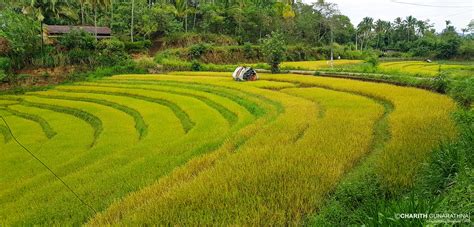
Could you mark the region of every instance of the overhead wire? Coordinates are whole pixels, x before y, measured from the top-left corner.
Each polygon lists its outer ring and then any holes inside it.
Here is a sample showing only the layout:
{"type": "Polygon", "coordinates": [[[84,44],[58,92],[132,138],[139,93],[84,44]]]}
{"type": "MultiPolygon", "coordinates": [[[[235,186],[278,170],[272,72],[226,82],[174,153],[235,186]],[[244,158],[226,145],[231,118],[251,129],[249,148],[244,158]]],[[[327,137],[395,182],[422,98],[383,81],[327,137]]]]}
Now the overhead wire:
{"type": "Polygon", "coordinates": [[[7,128],[9,133],[12,137],[15,142],[24,150],[31,156],[36,160],[43,166],[56,178],[76,197],[78,201],[79,201],[85,206],[96,214],[97,212],[91,205],[87,203],[82,199],[80,197],[66,182],[62,179],[47,165],[25,146],[21,143],[19,141],[15,136],[5,118],[1,115],[0,116],[7,128]]]}
{"type": "Polygon", "coordinates": [[[428,4],[422,3],[410,2],[395,0],[389,0],[394,3],[401,4],[409,5],[426,7],[441,8],[470,8],[474,7],[473,5],[438,5],[428,4]]]}

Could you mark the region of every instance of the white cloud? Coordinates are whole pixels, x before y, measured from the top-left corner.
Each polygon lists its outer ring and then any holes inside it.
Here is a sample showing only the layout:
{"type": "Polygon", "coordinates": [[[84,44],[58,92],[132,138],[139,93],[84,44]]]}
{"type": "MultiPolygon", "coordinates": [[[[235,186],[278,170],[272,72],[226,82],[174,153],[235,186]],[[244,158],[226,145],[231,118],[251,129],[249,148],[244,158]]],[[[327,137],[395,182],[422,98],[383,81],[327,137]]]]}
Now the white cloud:
{"type": "MultiPolygon", "coordinates": [[[[450,20],[455,27],[459,30],[466,27],[470,20],[474,18],[474,0],[398,0],[400,2],[436,6],[440,7],[417,6],[413,5],[396,3],[390,0],[325,0],[328,2],[336,3],[342,14],[349,16],[352,23],[356,26],[364,17],[368,16],[377,19],[392,21],[397,17],[405,18],[407,16],[411,15],[420,20],[425,20],[429,19],[431,23],[433,23],[437,31],[441,31],[445,26],[445,20],[450,20]]],[[[308,3],[314,2],[317,0],[303,0],[303,2],[308,3]]]]}

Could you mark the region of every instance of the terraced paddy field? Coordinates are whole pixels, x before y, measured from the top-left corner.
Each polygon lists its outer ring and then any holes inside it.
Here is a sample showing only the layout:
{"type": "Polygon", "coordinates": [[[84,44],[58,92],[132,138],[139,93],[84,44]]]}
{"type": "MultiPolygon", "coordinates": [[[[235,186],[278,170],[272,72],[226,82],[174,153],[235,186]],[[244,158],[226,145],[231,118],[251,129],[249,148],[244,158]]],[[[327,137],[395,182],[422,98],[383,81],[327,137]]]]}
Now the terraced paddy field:
{"type": "MultiPolygon", "coordinates": [[[[449,78],[458,79],[471,78],[474,74],[474,65],[467,63],[452,63],[438,62],[428,63],[424,61],[391,61],[389,62],[381,62],[378,66],[376,70],[377,73],[391,74],[408,76],[427,77],[434,77],[440,75],[440,72],[449,78]]],[[[324,60],[322,61],[312,61],[290,62],[283,62],[281,65],[282,69],[287,70],[329,70],[353,72],[364,72],[365,69],[362,60],[335,60],[331,68],[330,61],[324,60]]]]}
{"type": "Polygon", "coordinates": [[[18,145],[10,134],[7,125],[0,124],[3,139],[0,144],[0,224],[12,225],[29,224],[88,224],[92,225],[115,224],[250,224],[300,224],[310,215],[317,213],[339,182],[366,157],[374,154],[378,155],[374,168],[383,185],[389,190],[398,190],[411,186],[422,163],[440,142],[454,138],[457,132],[449,114],[457,108],[453,101],[445,96],[418,89],[350,80],[293,75],[261,75],[261,80],[254,82],[233,82],[229,73],[191,72],[178,72],[165,75],[121,75],[90,82],[59,86],[47,91],[32,92],[21,95],[0,95],[0,113],[7,121],[15,137],[65,181],[90,208],[83,204],[49,172],[18,145]]]}
{"type": "Polygon", "coordinates": [[[474,74],[474,66],[467,64],[437,63],[429,63],[421,61],[401,61],[399,62],[385,62],[380,64],[380,69],[389,73],[405,73],[409,75],[424,76],[430,77],[434,76],[438,76],[441,72],[445,72],[449,76],[455,78],[461,78],[472,77],[474,74]]]}
{"type": "MultiPolygon", "coordinates": [[[[317,61],[305,61],[289,62],[285,62],[281,63],[281,68],[284,69],[289,69],[310,70],[318,70],[331,67],[331,62],[328,60],[319,60],[317,61]]],[[[334,60],[332,64],[332,66],[337,67],[350,65],[362,63],[364,61],[360,60],[334,60]]]]}

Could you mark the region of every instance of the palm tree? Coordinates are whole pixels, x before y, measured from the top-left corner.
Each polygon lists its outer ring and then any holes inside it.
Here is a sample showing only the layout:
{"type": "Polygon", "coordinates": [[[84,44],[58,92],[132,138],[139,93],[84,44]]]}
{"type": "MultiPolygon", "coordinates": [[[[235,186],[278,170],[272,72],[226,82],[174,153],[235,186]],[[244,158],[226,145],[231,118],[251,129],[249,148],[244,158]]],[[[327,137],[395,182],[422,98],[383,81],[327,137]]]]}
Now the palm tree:
{"type": "Polygon", "coordinates": [[[186,33],[188,29],[187,19],[188,7],[187,0],[175,0],[176,16],[183,19],[185,31],[186,33]]]}
{"type": "Polygon", "coordinates": [[[84,25],[85,20],[84,15],[84,10],[86,3],[87,5],[87,0],[78,0],[80,6],[81,20],[81,25],[84,25]]]}
{"type": "Polygon", "coordinates": [[[404,21],[405,25],[406,23],[407,35],[407,40],[410,41],[410,38],[412,34],[414,34],[415,29],[414,28],[414,27],[417,22],[416,18],[415,18],[412,16],[408,16],[404,21]]]}
{"type": "Polygon", "coordinates": [[[78,19],[76,12],[72,9],[67,1],[63,0],[31,0],[30,4],[22,8],[24,13],[33,15],[41,22],[45,21],[47,22],[51,22],[51,19],[55,18],[59,19],[60,18],[64,18],[74,20],[78,19]]]}
{"type": "Polygon", "coordinates": [[[374,26],[374,30],[376,34],[377,38],[377,48],[381,48],[380,47],[381,38],[389,31],[390,27],[391,27],[390,22],[380,20],[379,18],[375,23],[374,26]]]}
{"type": "Polygon", "coordinates": [[[41,32],[41,46],[42,54],[44,55],[43,49],[44,45],[44,36],[43,25],[44,21],[51,22],[51,18],[61,18],[61,17],[70,19],[77,20],[77,15],[74,10],[70,9],[68,2],[64,0],[63,1],[57,0],[31,0],[30,4],[22,8],[23,13],[32,15],[40,22],[41,32]]]}
{"type": "Polygon", "coordinates": [[[97,40],[97,9],[100,8],[109,6],[111,3],[111,1],[109,0],[86,0],[88,5],[93,9],[94,13],[94,20],[95,36],[97,40]]]}
{"type": "Polygon", "coordinates": [[[367,17],[366,17],[359,23],[358,28],[358,33],[359,31],[362,35],[361,46],[361,50],[363,50],[364,46],[364,42],[366,46],[367,47],[370,36],[374,25],[373,24],[373,18],[367,17]]]}

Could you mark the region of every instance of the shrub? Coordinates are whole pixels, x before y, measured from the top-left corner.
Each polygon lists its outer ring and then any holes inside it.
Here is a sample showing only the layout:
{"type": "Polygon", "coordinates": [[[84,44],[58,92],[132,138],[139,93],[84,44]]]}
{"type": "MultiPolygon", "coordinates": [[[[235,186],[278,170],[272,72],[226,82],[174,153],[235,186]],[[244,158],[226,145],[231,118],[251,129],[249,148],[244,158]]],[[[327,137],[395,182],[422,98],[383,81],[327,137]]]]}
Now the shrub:
{"type": "Polygon", "coordinates": [[[98,50],[104,52],[115,52],[124,51],[125,49],[125,43],[117,39],[105,39],[98,42],[97,47],[98,50]]]}
{"type": "Polygon", "coordinates": [[[95,48],[96,44],[96,40],[91,34],[87,32],[82,29],[72,29],[71,31],[60,38],[60,44],[66,48],[70,50],[78,48],[80,49],[87,50],[92,50],[95,48]]]}
{"type": "Polygon", "coordinates": [[[0,70],[5,71],[3,72],[7,72],[10,71],[11,67],[11,62],[10,58],[4,57],[0,57],[0,70]]]}
{"type": "Polygon", "coordinates": [[[474,78],[469,78],[462,80],[458,81],[454,81],[450,84],[450,88],[448,89],[448,93],[461,105],[465,107],[470,107],[473,102],[474,98],[474,78]]]}
{"type": "Polygon", "coordinates": [[[4,81],[6,79],[7,75],[4,70],[1,70],[0,68],[0,81],[4,81]]]}
{"type": "Polygon", "coordinates": [[[443,59],[448,59],[452,58],[458,54],[461,43],[461,39],[456,36],[452,36],[454,37],[447,38],[446,40],[442,40],[440,44],[438,45],[437,50],[439,51],[437,56],[436,57],[443,59]]]}
{"type": "Polygon", "coordinates": [[[255,56],[255,52],[251,44],[252,43],[246,42],[243,46],[244,56],[245,58],[250,59],[254,58],[255,56]]]}
{"type": "Polygon", "coordinates": [[[1,22],[0,36],[2,40],[1,49],[2,54],[10,57],[12,62],[11,66],[15,68],[20,68],[30,63],[33,56],[40,52],[41,45],[40,43],[41,39],[39,35],[40,31],[38,24],[34,19],[23,14],[14,12],[13,10],[8,9],[0,11],[0,24],[1,22]]]}
{"type": "Polygon", "coordinates": [[[7,55],[7,54],[10,50],[10,46],[8,40],[6,38],[2,37],[0,37],[0,55],[7,55]]]}
{"type": "Polygon", "coordinates": [[[94,55],[92,51],[84,49],[79,48],[75,48],[71,50],[68,53],[69,60],[71,64],[89,64],[93,63],[93,59],[92,61],[94,55]]]}
{"type": "Polygon", "coordinates": [[[139,59],[136,63],[137,67],[141,69],[145,69],[147,70],[155,67],[156,65],[156,63],[150,58],[143,58],[139,59]]]}
{"type": "Polygon", "coordinates": [[[197,61],[195,60],[191,62],[191,70],[194,71],[201,71],[201,64],[197,61]]]}
{"type": "Polygon", "coordinates": [[[470,39],[466,40],[464,40],[461,45],[459,49],[459,53],[461,57],[467,60],[472,60],[474,57],[474,40],[470,39]]]}
{"type": "Polygon", "coordinates": [[[206,52],[209,47],[208,45],[204,44],[198,44],[191,46],[189,49],[189,54],[191,59],[197,59],[201,57],[201,55],[202,55],[206,52]]]}
{"type": "Polygon", "coordinates": [[[433,79],[431,83],[431,89],[437,92],[442,93],[446,93],[447,88],[448,86],[448,82],[447,82],[445,74],[441,73],[440,75],[434,78],[433,79]]]}
{"type": "Polygon", "coordinates": [[[269,36],[265,39],[264,39],[262,43],[263,53],[265,54],[267,61],[271,68],[272,73],[276,73],[280,71],[279,67],[280,63],[284,60],[285,55],[286,45],[283,36],[283,34],[279,32],[272,32],[271,36],[269,36]]]}
{"type": "Polygon", "coordinates": [[[129,52],[135,53],[144,51],[145,50],[150,47],[151,47],[151,41],[149,40],[145,40],[143,41],[129,42],[125,42],[125,50],[129,52]]]}
{"type": "Polygon", "coordinates": [[[99,52],[96,57],[97,64],[105,66],[110,66],[118,64],[122,64],[130,59],[128,55],[125,51],[125,45],[122,41],[115,39],[105,39],[107,40],[102,40],[97,44],[97,48],[99,52]]]}
{"type": "Polygon", "coordinates": [[[372,55],[368,57],[365,60],[365,62],[369,64],[371,67],[376,68],[377,68],[377,67],[379,64],[379,60],[378,56],[374,55],[372,55]]]}
{"type": "Polygon", "coordinates": [[[163,38],[163,47],[168,48],[180,48],[198,44],[201,43],[210,43],[216,46],[222,46],[237,45],[237,41],[232,38],[232,37],[220,34],[215,34],[211,33],[205,34],[189,33],[176,32],[178,33],[173,33],[163,38]]]}

